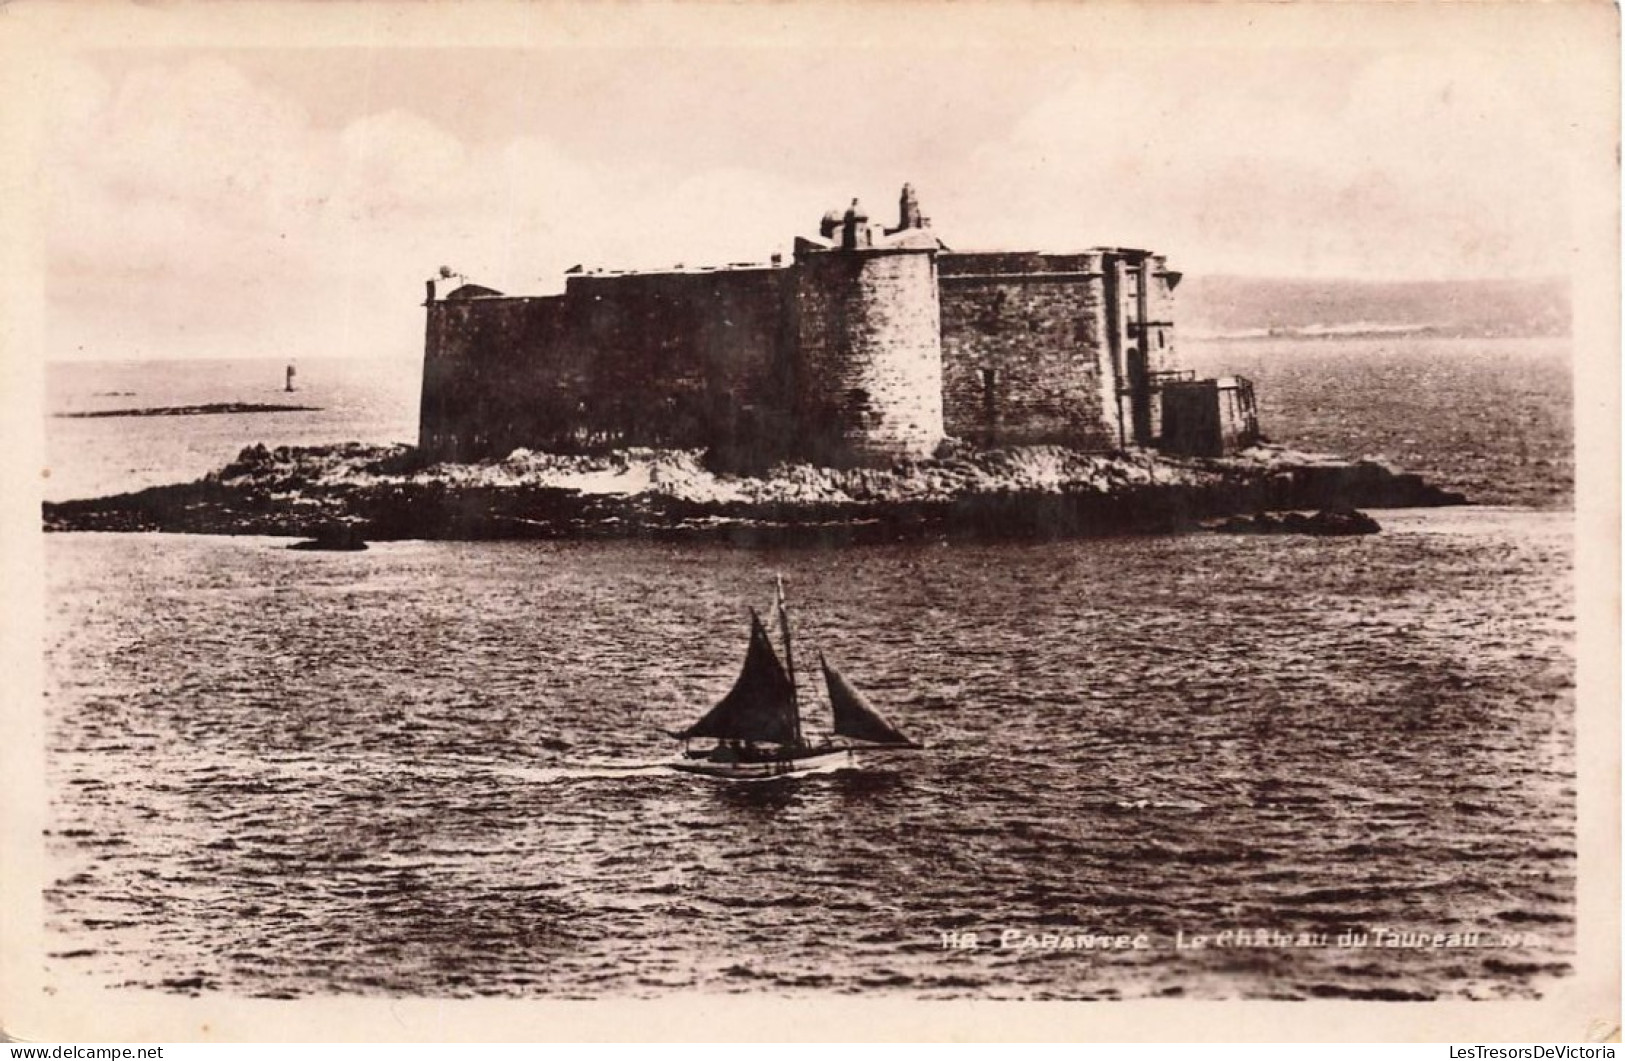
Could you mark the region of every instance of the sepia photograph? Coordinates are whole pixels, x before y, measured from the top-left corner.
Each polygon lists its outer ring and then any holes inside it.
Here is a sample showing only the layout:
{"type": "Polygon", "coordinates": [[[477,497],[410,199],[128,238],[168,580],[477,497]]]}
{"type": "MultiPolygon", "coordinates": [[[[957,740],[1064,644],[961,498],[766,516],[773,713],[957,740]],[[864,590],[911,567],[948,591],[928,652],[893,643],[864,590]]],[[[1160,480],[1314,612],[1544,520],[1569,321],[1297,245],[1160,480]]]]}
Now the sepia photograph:
{"type": "Polygon", "coordinates": [[[1,353],[6,409],[6,901],[0,1029],[15,1039],[875,1038],[1618,1040],[1619,13],[1611,4],[294,4],[23,3],[0,10],[11,157],[1,353]]]}

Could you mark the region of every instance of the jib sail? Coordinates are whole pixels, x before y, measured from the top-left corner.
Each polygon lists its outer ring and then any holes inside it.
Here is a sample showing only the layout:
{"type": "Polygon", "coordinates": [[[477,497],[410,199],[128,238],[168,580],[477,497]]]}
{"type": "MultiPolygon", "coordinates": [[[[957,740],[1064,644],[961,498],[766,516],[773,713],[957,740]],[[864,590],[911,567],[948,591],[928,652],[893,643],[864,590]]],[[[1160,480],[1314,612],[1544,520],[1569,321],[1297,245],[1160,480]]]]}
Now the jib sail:
{"type": "Polygon", "coordinates": [[[867,743],[919,747],[904,735],[878,713],[855,688],[826,661],[821,660],[833,711],[835,734],[867,743]]]}

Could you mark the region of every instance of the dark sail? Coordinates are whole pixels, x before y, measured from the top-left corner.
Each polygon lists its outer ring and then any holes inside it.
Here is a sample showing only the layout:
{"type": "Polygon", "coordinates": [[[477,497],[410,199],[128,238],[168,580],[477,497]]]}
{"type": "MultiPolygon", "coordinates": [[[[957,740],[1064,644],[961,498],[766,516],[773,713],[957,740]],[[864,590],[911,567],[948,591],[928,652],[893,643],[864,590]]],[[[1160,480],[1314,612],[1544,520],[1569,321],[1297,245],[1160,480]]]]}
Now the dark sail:
{"type": "Polygon", "coordinates": [[[753,610],[750,643],[742,672],[731,691],[709,712],[692,726],[676,735],[683,739],[698,737],[784,744],[796,744],[798,716],[792,683],[774,651],[760,620],[753,610]]]}
{"type": "Polygon", "coordinates": [[[826,661],[821,659],[833,710],[835,734],[864,742],[912,747],[919,747],[889,723],[826,661]]]}

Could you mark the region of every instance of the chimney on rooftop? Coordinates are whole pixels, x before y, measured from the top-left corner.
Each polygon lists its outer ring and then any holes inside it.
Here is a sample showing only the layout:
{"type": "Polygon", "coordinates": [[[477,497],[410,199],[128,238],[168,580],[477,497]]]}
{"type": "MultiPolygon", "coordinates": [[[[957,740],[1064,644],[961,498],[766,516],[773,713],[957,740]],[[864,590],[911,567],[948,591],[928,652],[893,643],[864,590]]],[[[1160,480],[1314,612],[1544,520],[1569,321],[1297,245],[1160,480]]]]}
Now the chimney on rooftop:
{"type": "Polygon", "coordinates": [[[842,247],[848,251],[863,246],[869,246],[871,242],[868,224],[868,214],[860,204],[858,199],[854,198],[843,219],[842,247]]]}

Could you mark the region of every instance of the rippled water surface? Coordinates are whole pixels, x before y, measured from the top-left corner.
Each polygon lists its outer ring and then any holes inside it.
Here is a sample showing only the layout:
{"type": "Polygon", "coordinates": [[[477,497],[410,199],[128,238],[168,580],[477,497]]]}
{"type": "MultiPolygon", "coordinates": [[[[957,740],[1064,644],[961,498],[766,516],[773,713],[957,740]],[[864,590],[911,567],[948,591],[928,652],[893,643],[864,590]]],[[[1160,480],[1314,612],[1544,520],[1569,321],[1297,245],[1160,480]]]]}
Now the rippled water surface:
{"type": "Polygon", "coordinates": [[[58,534],[47,539],[52,973],[115,985],[283,997],[333,992],[578,997],[692,991],[887,993],[913,997],[1532,997],[1568,973],[1574,934],[1573,624],[1569,587],[1572,517],[1561,511],[1480,509],[1380,514],[1386,532],[1360,540],[1197,536],[1002,546],[926,545],[773,553],[636,544],[388,543],[361,554],[296,553],[272,539],[58,534]],[[868,758],[853,769],[757,784],[722,783],[660,770],[671,743],[658,731],[688,722],[728,688],[744,651],[746,605],[767,603],[772,573],[782,571],[796,604],[804,660],[820,648],[928,751],[868,758]],[[1176,946],[1236,929],[1310,933],[1303,947],[1176,946]],[[999,947],[1002,931],[1070,937],[1071,949],[999,947]],[[1079,936],[1144,935],[1141,949],[1081,949],[1079,936]],[[1477,946],[1432,947],[1432,934],[1470,933],[1477,946]],[[1385,928],[1425,947],[1377,947],[1385,928]]]}
{"type": "MultiPolygon", "coordinates": [[[[1255,378],[1268,434],[1308,448],[1384,456],[1481,501],[1530,507],[1377,514],[1385,532],[1363,539],[1179,537],[1001,546],[938,545],[769,553],[637,544],[385,544],[361,554],[290,553],[275,539],[70,534],[47,538],[50,974],[183,993],[579,997],[694,991],[960,998],[1455,998],[1536,996],[1568,974],[1575,932],[1569,369],[1565,342],[1386,340],[1185,344],[1190,366],[1255,378]],[[727,689],[744,653],[747,606],[768,603],[772,573],[783,572],[796,605],[804,663],[820,648],[928,751],[864,759],[853,769],[756,784],[724,784],[665,771],[666,729],[689,722],[727,689]],[[1238,946],[1260,929],[1306,946],[1238,946]],[[1145,946],[1098,950],[1102,934],[1145,946]]],[[[411,365],[303,361],[295,399],[316,412],[48,420],[49,497],[80,497],[201,476],[249,444],[411,440],[417,381],[411,365]]],[[[281,362],[54,366],[51,413],[283,399],[281,362]]]]}

